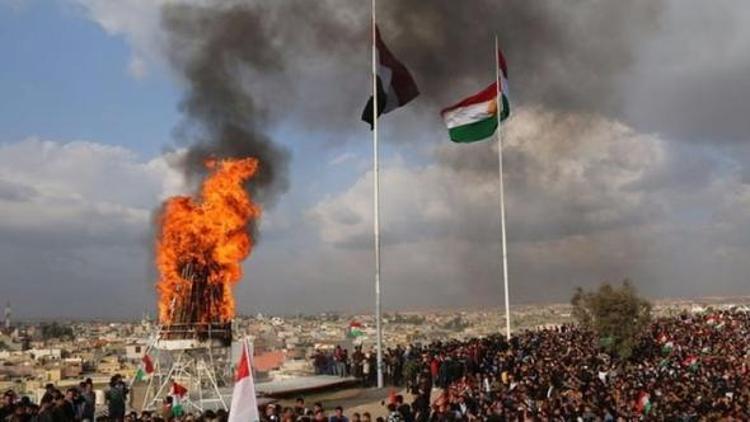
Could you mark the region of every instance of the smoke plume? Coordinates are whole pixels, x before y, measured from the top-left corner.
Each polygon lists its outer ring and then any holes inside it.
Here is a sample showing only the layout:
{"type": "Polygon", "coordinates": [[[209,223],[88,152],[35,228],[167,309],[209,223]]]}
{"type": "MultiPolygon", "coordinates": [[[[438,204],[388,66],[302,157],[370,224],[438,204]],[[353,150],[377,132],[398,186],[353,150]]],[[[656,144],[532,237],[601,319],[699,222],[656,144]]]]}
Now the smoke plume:
{"type": "Polygon", "coordinates": [[[189,145],[183,164],[188,180],[204,177],[207,158],[241,157],[254,157],[260,160],[260,170],[247,186],[253,197],[265,205],[272,204],[289,186],[287,169],[290,156],[288,150],[274,142],[267,133],[267,111],[254,97],[247,79],[255,75],[282,71],[284,64],[282,56],[272,44],[264,21],[259,13],[250,6],[234,5],[225,8],[169,4],[162,8],[162,24],[167,33],[167,43],[170,62],[180,73],[187,85],[187,91],[180,105],[184,120],[176,131],[177,141],[189,145]]]}
{"type": "MultiPolygon", "coordinates": [[[[303,1],[282,0],[271,3],[225,2],[223,6],[165,5],[162,20],[168,36],[169,58],[190,85],[183,107],[187,120],[182,129],[200,127],[203,133],[186,137],[197,146],[191,152],[189,173],[200,169],[201,159],[209,153],[234,152],[237,145],[242,145],[241,153],[253,153],[259,146],[272,159],[261,172],[256,188],[269,200],[287,186],[284,167],[286,154],[261,134],[266,120],[288,116],[291,110],[304,129],[319,130],[328,134],[362,130],[358,116],[369,94],[370,4],[340,0],[303,1]],[[263,108],[256,101],[273,90],[275,103],[263,108]],[[256,143],[237,139],[236,128],[256,143]]],[[[481,87],[493,78],[493,37],[496,33],[509,61],[512,101],[517,105],[538,105],[554,110],[594,112],[612,117],[621,117],[626,87],[622,77],[629,71],[637,52],[636,48],[656,32],[663,7],[662,0],[640,0],[621,2],[578,0],[571,3],[479,0],[468,2],[445,0],[380,0],[378,5],[378,21],[385,41],[412,72],[423,94],[409,108],[411,112],[425,113],[437,120],[438,109],[481,87]]],[[[435,121],[422,119],[431,126],[435,121]]]]}
{"type": "MultiPolygon", "coordinates": [[[[204,161],[210,157],[259,157],[260,171],[247,187],[262,205],[269,206],[288,188],[289,152],[268,136],[269,123],[292,110],[311,127],[323,124],[329,135],[334,125],[340,133],[360,127],[357,116],[368,95],[366,80],[369,72],[369,8],[346,1],[331,0],[312,3],[293,0],[266,5],[233,1],[219,6],[168,4],[162,8],[162,26],[166,33],[168,58],[186,83],[186,93],[180,107],[185,118],[176,131],[177,140],[189,147],[183,166],[191,181],[204,176],[204,161]],[[321,66],[315,73],[309,70],[312,62],[321,66]],[[273,91],[279,101],[265,101],[273,91]],[[302,102],[299,98],[316,98],[302,102]]],[[[656,27],[661,8],[661,1],[605,2],[586,0],[563,4],[508,0],[499,5],[490,0],[468,2],[403,0],[378,2],[378,20],[387,43],[413,72],[422,93],[412,110],[436,117],[438,108],[486,84],[492,77],[493,37],[497,33],[510,64],[511,94],[516,105],[538,105],[550,110],[578,111],[614,116],[621,114],[623,88],[620,78],[633,60],[635,46],[656,27]]]]}
{"type": "MultiPolygon", "coordinates": [[[[512,97],[514,101],[570,111],[596,111],[606,114],[619,112],[622,105],[622,86],[618,86],[620,77],[633,62],[637,44],[651,35],[656,28],[662,7],[661,1],[633,1],[623,2],[584,0],[569,2],[531,2],[523,0],[457,2],[449,0],[430,1],[412,0],[380,2],[385,10],[380,21],[387,39],[399,56],[413,68],[422,92],[428,97],[435,97],[447,91],[449,95],[464,95],[483,86],[494,78],[493,45],[496,33],[509,62],[512,97]]],[[[440,98],[441,103],[451,99],[440,98]]]]}

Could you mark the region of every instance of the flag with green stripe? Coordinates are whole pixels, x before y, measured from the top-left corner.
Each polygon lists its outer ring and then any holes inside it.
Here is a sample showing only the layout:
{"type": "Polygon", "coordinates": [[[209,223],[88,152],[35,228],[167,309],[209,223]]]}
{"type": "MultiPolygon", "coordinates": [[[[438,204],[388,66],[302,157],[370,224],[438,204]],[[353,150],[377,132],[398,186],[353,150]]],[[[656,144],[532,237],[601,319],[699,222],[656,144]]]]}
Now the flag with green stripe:
{"type": "Polygon", "coordinates": [[[498,81],[494,82],[479,92],[462,100],[457,103],[442,110],[441,115],[448,129],[451,140],[460,143],[465,143],[479,141],[490,137],[498,127],[498,112],[500,121],[507,119],[510,114],[510,104],[508,98],[507,66],[502,52],[498,50],[497,60],[499,71],[499,81],[500,85],[498,90],[498,81]],[[498,91],[500,95],[500,101],[498,101],[498,91]]]}

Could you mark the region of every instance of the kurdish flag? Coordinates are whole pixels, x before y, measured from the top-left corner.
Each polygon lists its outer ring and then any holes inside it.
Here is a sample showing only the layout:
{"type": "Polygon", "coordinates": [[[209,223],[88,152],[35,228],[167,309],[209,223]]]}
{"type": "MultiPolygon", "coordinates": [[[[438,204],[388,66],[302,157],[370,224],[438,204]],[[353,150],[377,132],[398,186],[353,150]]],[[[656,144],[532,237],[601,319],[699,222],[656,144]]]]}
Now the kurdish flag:
{"type": "Polygon", "coordinates": [[[644,415],[648,415],[652,408],[652,404],[650,400],[650,394],[643,391],[641,391],[638,396],[635,406],[635,410],[640,413],[644,415]]]}
{"type": "Polygon", "coordinates": [[[174,401],[172,407],[172,416],[177,417],[184,415],[184,408],[182,402],[183,398],[187,395],[188,389],[184,386],[177,383],[173,381],[170,395],[172,396],[174,401]]]}
{"type": "Polygon", "coordinates": [[[671,353],[674,348],[674,343],[671,341],[669,341],[663,345],[661,349],[662,354],[666,355],[671,354],[671,353]]]}
{"type": "Polygon", "coordinates": [[[353,338],[359,337],[365,334],[362,330],[363,327],[361,323],[357,321],[352,321],[350,324],[348,333],[348,337],[353,338]]]}
{"type": "Polygon", "coordinates": [[[698,367],[698,363],[699,361],[697,356],[691,355],[686,358],[682,361],[683,366],[689,367],[690,370],[695,371],[698,367]]]}
{"type": "Polygon", "coordinates": [[[510,116],[510,109],[508,97],[508,75],[507,66],[502,52],[498,50],[497,64],[500,72],[500,89],[498,90],[497,80],[481,91],[441,111],[441,115],[448,129],[451,140],[458,143],[467,143],[482,140],[491,136],[497,128],[499,111],[501,122],[510,116]],[[498,102],[498,91],[501,97],[498,102]],[[498,103],[502,108],[498,111],[498,103]]]}
{"type": "Polygon", "coordinates": [[[143,367],[138,369],[135,376],[135,381],[142,381],[145,377],[146,374],[150,374],[154,372],[154,366],[153,362],[148,354],[144,354],[143,358],[142,356],[143,367]]]}

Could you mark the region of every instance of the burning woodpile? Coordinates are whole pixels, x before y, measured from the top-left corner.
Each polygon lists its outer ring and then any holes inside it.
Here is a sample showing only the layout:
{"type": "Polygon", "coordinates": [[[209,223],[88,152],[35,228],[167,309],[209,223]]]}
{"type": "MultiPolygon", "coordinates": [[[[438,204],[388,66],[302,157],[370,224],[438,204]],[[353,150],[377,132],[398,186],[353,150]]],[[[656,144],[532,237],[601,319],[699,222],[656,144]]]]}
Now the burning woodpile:
{"type": "Polygon", "coordinates": [[[235,304],[232,289],[242,276],[241,262],[251,253],[252,241],[247,229],[249,222],[261,215],[260,207],[253,202],[242,185],[257,172],[258,161],[252,158],[238,159],[211,160],[207,163],[210,173],[202,185],[199,197],[175,196],[166,201],[159,219],[160,229],[157,240],[156,258],[159,275],[157,286],[158,294],[159,321],[162,327],[162,337],[172,339],[197,338],[203,340],[208,338],[231,339],[231,321],[235,314],[235,304]]]}

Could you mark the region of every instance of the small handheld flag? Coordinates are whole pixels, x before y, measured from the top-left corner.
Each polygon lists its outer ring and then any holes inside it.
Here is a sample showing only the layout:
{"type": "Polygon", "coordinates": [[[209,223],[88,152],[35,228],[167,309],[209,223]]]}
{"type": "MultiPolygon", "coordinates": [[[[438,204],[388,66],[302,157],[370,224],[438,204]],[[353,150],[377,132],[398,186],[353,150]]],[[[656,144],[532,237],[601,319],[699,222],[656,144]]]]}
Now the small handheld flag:
{"type": "Polygon", "coordinates": [[[172,416],[180,416],[184,413],[184,409],[182,403],[183,398],[187,395],[188,389],[184,386],[176,382],[173,382],[171,392],[172,397],[174,398],[174,402],[172,406],[172,416]]]}
{"type": "Polygon", "coordinates": [[[362,330],[363,327],[361,323],[357,321],[352,321],[349,326],[347,337],[352,338],[356,338],[361,336],[365,334],[362,330]]]}
{"type": "Polygon", "coordinates": [[[635,410],[640,413],[644,415],[648,415],[650,413],[652,406],[650,399],[650,394],[644,391],[641,391],[638,396],[635,406],[635,410]]]}
{"type": "Polygon", "coordinates": [[[176,382],[174,382],[173,381],[171,394],[174,396],[182,398],[186,395],[188,391],[186,387],[183,386],[176,382]]]}
{"type": "Polygon", "coordinates": [[[144,365],[144,369],[147,374],[150,374],[154,372],[154,364],[152,360],[148,354],[145,354],[142,359],[143,365],[144,365]]]}

